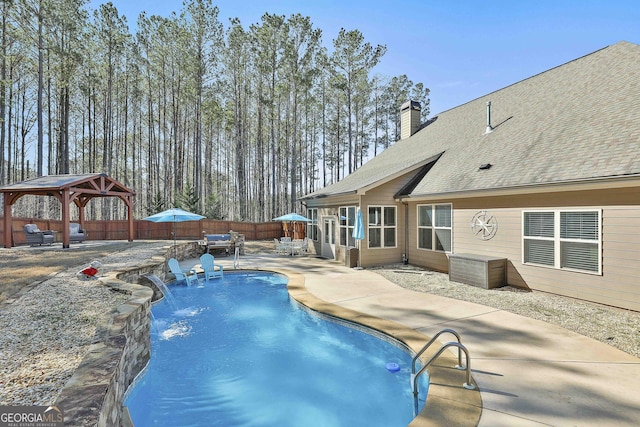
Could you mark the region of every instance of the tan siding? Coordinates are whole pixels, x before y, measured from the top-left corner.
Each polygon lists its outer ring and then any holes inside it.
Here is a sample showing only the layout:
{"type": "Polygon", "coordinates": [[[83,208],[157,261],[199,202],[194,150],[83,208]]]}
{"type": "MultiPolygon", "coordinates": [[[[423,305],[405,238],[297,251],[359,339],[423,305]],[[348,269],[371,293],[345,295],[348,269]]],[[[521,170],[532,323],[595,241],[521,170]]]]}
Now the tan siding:
{"type": "Polygon", "coordinates": [[[518,236],[521,232],[521,209],[485,209],[488,213],[495,216],[498,224],[498,228],[494,237],[489,240],[484,241],[476,237],[473,233],[471,227],[471,222],[474,216],[480,209],[457,209],[457,205],[454,203],[454,215],[453,220],[454,232],[453,253],[468,253],[500,257],[511,259],[517,257],[521,250],[521,244],[519,239],[513,239],[514,235],[518,236]]]}
{"type": "Polygon", "coordinates": [[[394,199],[394,195],[413,177],[413,173],[395,179],[374,189],[368,191],[361,199],[362,206],[365,223],[365,238],[361,243],[361,258],[363,267],[398,263],[402,261],[402,255],[405,251],[405,206],[401,203],[397,203],[394,199]],[[368,246],[367,214],[369,206],[396,206],[396,248],[377,248],[369,249],[368,246]]]}
{"type": "MultiPolygon", "coordinates": [[[[447,254],[443,252],[418,249],[417,232],[417,203],[411,203],[408,205],[409,219],[409,234],[408,232],[409,261],[411,264],[443,272],[448,272],[448,268],[449,262],[447,254]]],[[[448,203],[448,201],[440,201],[436,203],[448,203]]]]}
{"type": "Polygon", "coordinates": [[[410,264],[419,266],[442,272],[448,272],[448,256],[446,253],[426,250],[419,250],[415,248],[409,251],[409,260],[410,264]]]}
{"type": "MultiPolygon", "coordinates": [[[[542,195],[495,198],[454,200],[453,205],[453,252],[477,254],[507,258],[507,284],[603,303],[640,311],[640,209],[638,205],[638,189],[617,190],[568,193],[542,195]],[[602,209],[602,275],[577,272],[522,264],[522,211],[533,209],[602,209]],[[498,219],[498,231],[492,239],[483,241],[474,237],[471,228],[471,220],[474,214],[481,210],[486,210],[498,219]]],[[[413,248],[410,252],[410,262],[441,271],[445,265],[441,253],[422,254],[413,248]]],[[[411,202],[410,207],[410,247],[416,248],[416,202],[411,202]]]]}
{"type": "MultiPolygon", "coordinates": [[[[457,199],[452,202],[453,212],[452,248],[454,253],[467,253],[507,258],[507,280],[508,284],[587,300],[640,311],[640,205],[640,190],[636,188],[481,198],[457,199]],[[533,209],[602,209],[602,275],[590,274],[522,264],[522,211],[533,209]],[[484,241],[474,237],[471,228],[472,215],[481,210],[485,210],[496,217],[498,222],[498,231],[492,239],[484,241]]],[[[361,246],[363,267],[400,262],[406,247],[410,263],[416,265],[444,272],[448,271],[448,255],[444,253],[417,249],[417,201],[408,202],[408,238],[405,247],[405,205],[394,201],[393,196],[412,176],[406,175],[369,191],[361,197],[354,195],[322,200],[321,203],[332,203],[327,211],[334,210],[336,215],[338,206],[362,205],[365,216],[369,205],[384,206],[395,205],[397,209],[397,247],[386,249],[368,249],[366,237],[361,246]]],[[[427,204],[448,203],[452,200],[430,200],[427,204]]]]}

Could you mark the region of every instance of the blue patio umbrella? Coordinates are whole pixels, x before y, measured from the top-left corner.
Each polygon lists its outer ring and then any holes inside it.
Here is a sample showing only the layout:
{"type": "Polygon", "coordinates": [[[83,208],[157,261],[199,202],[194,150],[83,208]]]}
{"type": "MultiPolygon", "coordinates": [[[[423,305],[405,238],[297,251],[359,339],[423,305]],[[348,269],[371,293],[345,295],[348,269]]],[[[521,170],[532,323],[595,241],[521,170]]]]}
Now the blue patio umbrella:
{"type": "Polygon", "coordinates": [[[357,240],[363,240],[365,236],[365,234],[363,216],[361,209],[358,209],[356,215],[354,227],[352,235],[353,238],[357,240]]]}
{"type": "MultiPolygon", "coordinates": [[[[276,218],[273,218],[273,221],[292,222],[294,223],[299,222],[311,222],[312,220],[301,215],[294,213],[289,213],[276,218]]],[[[295,228],[295,224],[294,227],[294,233],[296,232],[295,228]]]]}
{"type": "MultiPolygon", "coordinates": [[[[352,233],[352,237],[358,242],[358,249],[360,249],[360,242],[362,240],[365,238],[365,233],[363,215],[361,209],[358,209],[355,220],[354,228],[352,233]]],[[[360,266],[360,250],[358,252],[358,269],[360,266]]]]}
{"type": "Polygon", "coordinates": [[[273,218],[274,221],[293,222],[309,222],[312,220],[301,215],[294,213],[289,213],[276,218],[273,218]]]}
{"type": "Polygon", "coordinates": [[[176,222],[194,221],[198,221],[205,218],[204,216],[197,214],[192,213],[179,208],[172,208],[161,212],[142,219],[144,220],[158,223],[159,222],[170,222],[174,223],[174,230],[173,234],[174,240],[174,248],[176,244],[176,222]]]}

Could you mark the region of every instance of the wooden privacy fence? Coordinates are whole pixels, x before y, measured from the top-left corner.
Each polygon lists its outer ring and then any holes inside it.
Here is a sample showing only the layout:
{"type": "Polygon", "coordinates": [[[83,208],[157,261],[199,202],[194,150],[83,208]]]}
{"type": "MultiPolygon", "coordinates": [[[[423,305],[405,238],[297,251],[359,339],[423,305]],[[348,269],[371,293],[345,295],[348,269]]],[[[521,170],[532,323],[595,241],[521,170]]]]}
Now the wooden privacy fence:
{"type": "MultiPolygon", "coordinates": [[[[284,236],[283,222],[275,222],[253,223],[204,219],[199,221],[180,222],[175,224],[176,236],[178,240],[201,240],[204,234],[224,234],[232,231],[244,234],[246,240],[267,240],[284,236]]],[[[127,232],[128,222],[124,220],[113,220],[109,221],[95,220],[88,220],[83,224],[87,234],[87,240],[127,240],[127,232]]],[[[166,240],[173,239],[174,223],[157,223],[141,220],[134,220],[134,240],[166,240]]],[[[12,232],[14,245],[21,245],[26,244],[26,238],[23,229],[24,225],[30,223],[36,224],[40,230],[53,230],[56,235],[56,241],[60,241],[62,229],[62,220],[49,220],[34,218],[13,218],[13,228],[12,232]]],[[[0,221],[0,242],[4,239],[3,221],[0,221]]]]}

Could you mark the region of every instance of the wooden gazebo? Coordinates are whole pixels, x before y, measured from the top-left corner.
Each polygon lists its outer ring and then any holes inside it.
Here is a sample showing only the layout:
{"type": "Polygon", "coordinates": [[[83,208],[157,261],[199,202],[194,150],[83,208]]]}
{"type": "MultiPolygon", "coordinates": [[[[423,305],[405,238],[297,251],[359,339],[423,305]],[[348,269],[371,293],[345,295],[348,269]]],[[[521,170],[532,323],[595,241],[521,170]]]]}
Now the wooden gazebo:
{"type": "Polygon", "coordinates": [[[63,248],[69,248],[70,240],[70,214],[69,207],[72,202],[78,207],[80,227],[84,229],[84,209],[90,200],[97,197],[117,197],[123,200],[127,206],[128,228],[128,240],[133,241],[134,232],[133,225],[133,200],[135,192],[105,174],[68,174],[64,175],[52,175],[40,177],[1,187],[0,192],[4,194],[4,247],[9,249],[12,245],[12,206],[17,200],[26,195],[54,196],[62,203],[63,243],[63,248]]]}

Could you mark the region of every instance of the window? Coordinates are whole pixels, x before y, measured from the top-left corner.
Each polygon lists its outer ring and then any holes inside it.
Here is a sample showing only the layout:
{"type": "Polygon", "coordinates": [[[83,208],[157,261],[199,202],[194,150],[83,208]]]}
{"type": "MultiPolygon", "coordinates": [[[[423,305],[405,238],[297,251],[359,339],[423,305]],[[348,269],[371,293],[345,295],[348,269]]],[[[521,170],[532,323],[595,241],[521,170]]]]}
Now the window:
{"type": "Polygon", "coordinates": [[[339,245],[344,246],[355,246],[355,240],[352,236],[355,223],[356,211],[356,206],[351,206],[347,207],[339,207],[339,245]]]}
{"type": "Polygon", "coordinates": [[[368,209],[368,224],[369,248],[373,248],[396,247],[396,206],[370,206],[368,209]]]}
{"type": "Polygon", "coordinates": [[[444,204],[440,205],[418,205],[418,248],[423,249],[448,252],[452,252],[452,209],[451,204],[444,204]]]}
{"type": "Polygon", "coordinates": [[[523,213],[523,263],[548,266],[556,268],[590,272],[599,274],[601,270],[601,235],[600,231],[601,211],[534,211],[523,213]]]}
{"type": "Polygon", "coordinates": [[[311,240],[318,241],[318,208],[308,208],[307,211],[307,216],[311,221],[307,223],[307,237],[311,240]]]}

